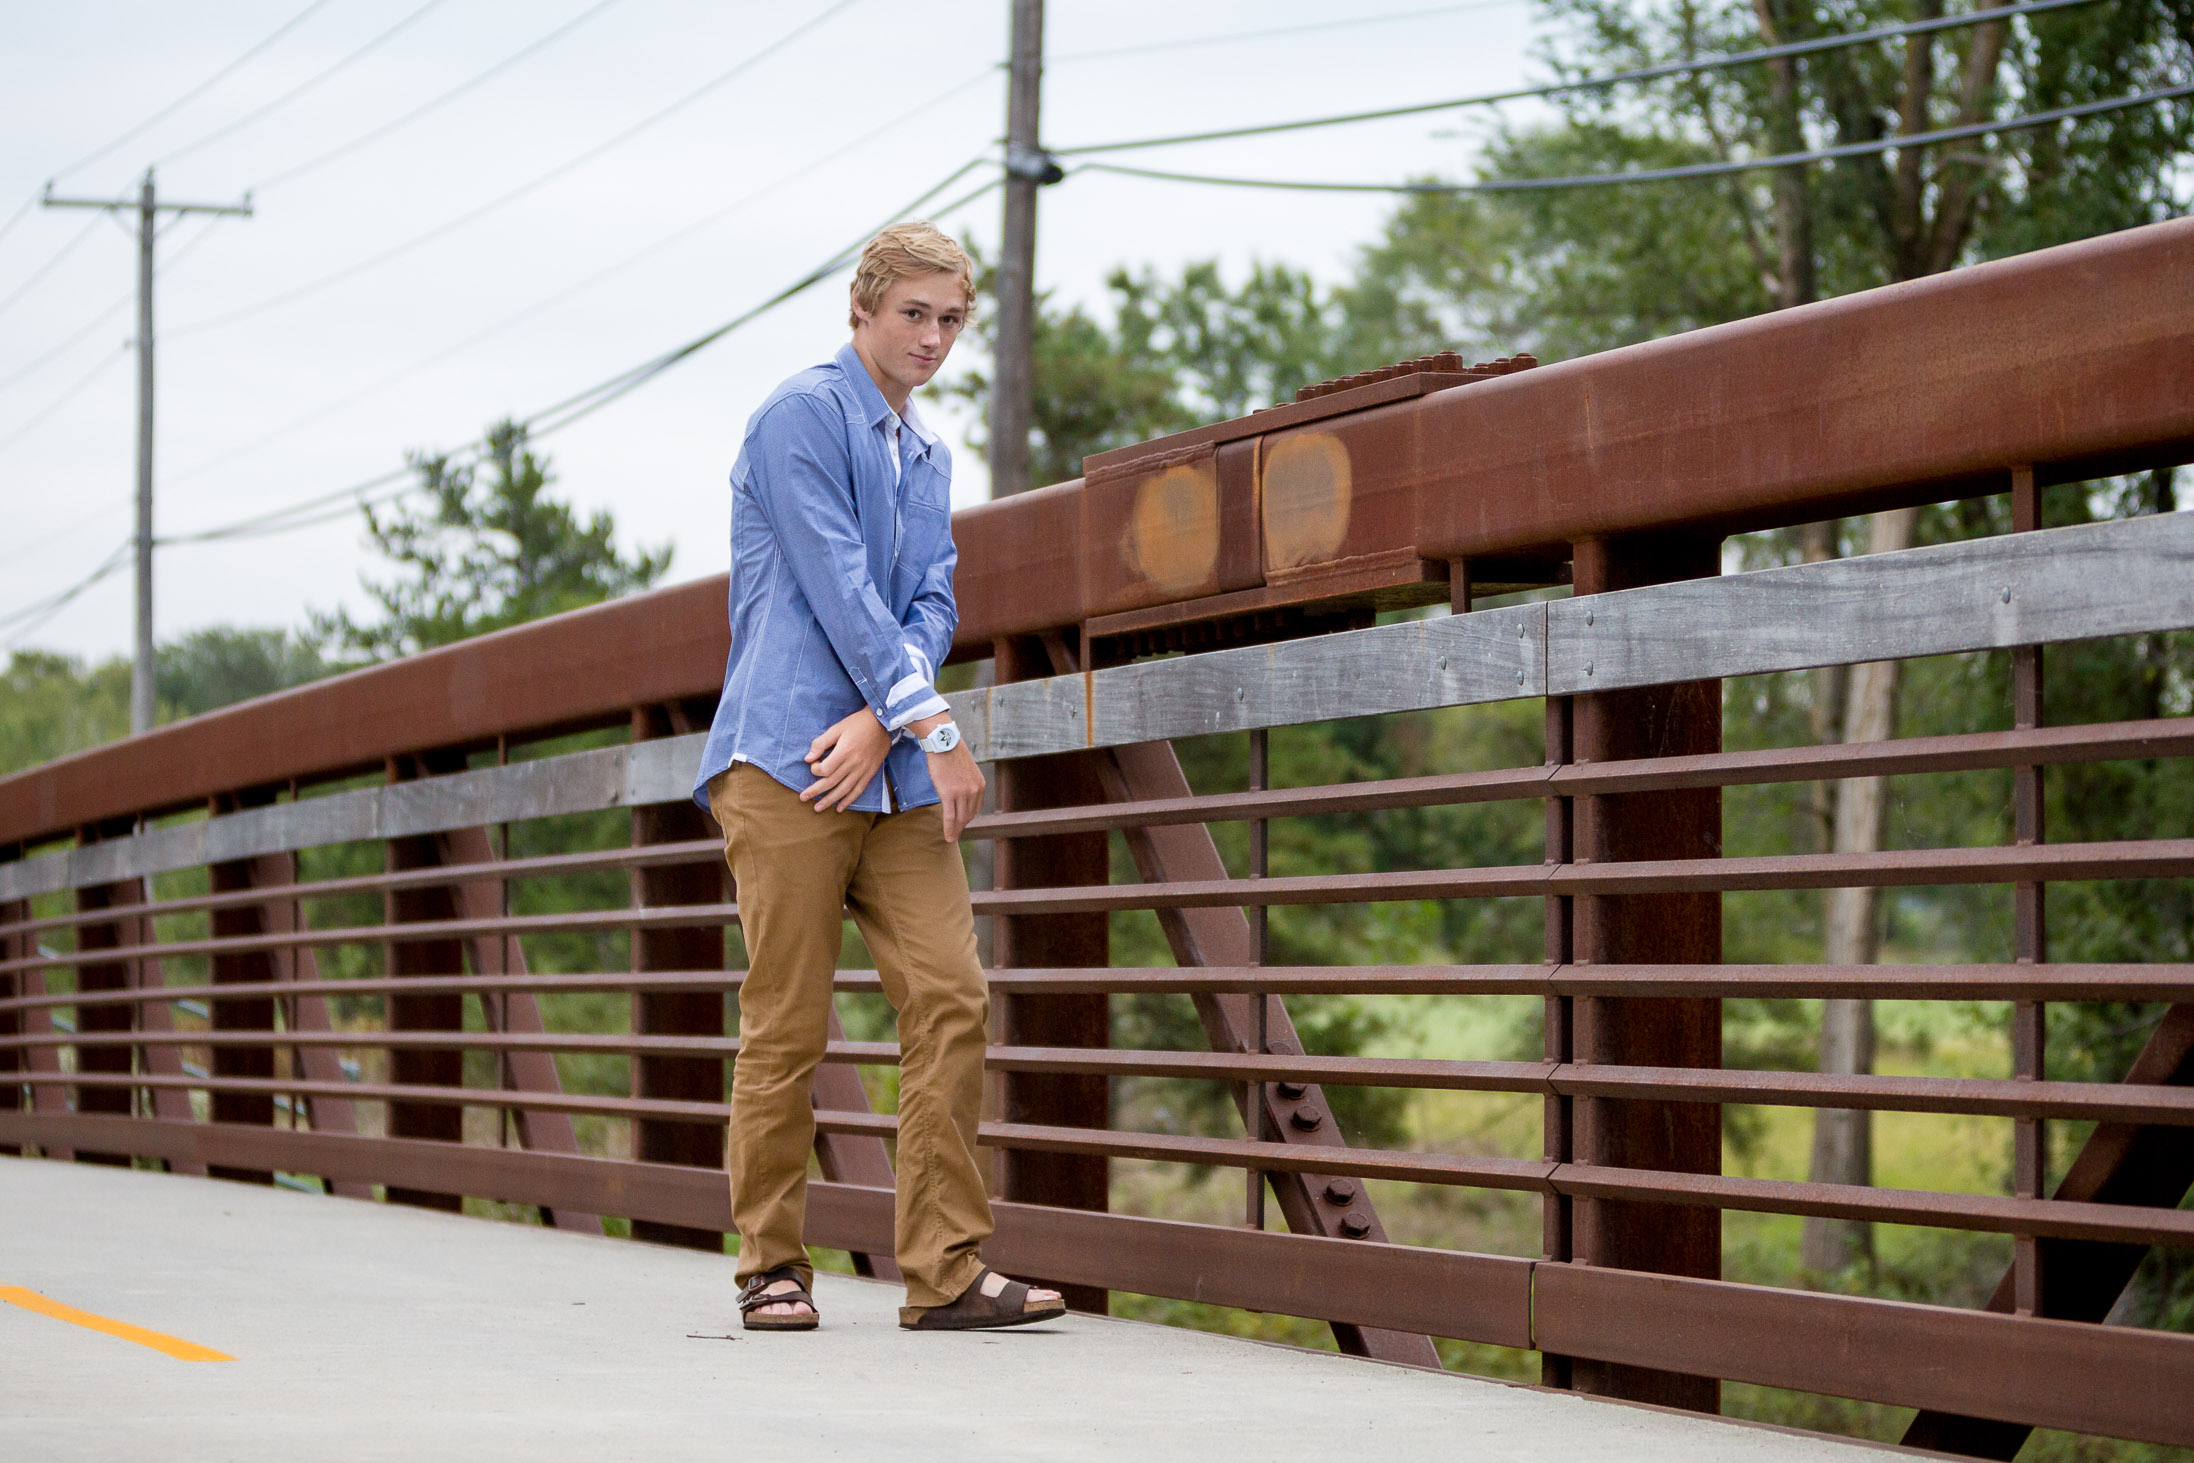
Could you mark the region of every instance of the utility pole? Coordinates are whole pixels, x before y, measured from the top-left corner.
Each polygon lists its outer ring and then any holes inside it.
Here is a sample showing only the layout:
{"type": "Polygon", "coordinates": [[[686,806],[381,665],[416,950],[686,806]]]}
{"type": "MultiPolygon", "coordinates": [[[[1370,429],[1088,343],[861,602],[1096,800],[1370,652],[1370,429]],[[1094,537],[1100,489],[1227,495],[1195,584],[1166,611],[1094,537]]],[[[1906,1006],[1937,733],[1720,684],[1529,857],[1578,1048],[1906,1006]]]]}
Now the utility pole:
{"type": "MultiPolygon", "coordinates": [[[[252,216],[250,194],[238,205],[160,203],[157,198],[153,171],[147,168],[135,205],[139,221],[138,326],[135,342],[138,358],[137,492],[135,641],[131,688],[131,729],[134,736],[152,729],[155,715],[155,665],[152,584],[153,565],[154,337],[153,289],[158,216],[163,212],[178,215],[197,213],[252,216]]],[[[96,208],[118,213],[133,206],[128,198],[112,200],[56,198],[49,182],[42,200],[45,206],[96,208]]]]}
{"type": "Polygon", "coordinates": [[[1029,440],[1033,396],[1031,366],[1034,308],[1034,268],[1037,189],[1062,180],[1065,172],[1039,142],[1043,0],[1011,0],[1010,62],[1002,239],[997,279],[998,311],[990,422],[992,498],[1004,497],[1030,488],[1029,440]]]}

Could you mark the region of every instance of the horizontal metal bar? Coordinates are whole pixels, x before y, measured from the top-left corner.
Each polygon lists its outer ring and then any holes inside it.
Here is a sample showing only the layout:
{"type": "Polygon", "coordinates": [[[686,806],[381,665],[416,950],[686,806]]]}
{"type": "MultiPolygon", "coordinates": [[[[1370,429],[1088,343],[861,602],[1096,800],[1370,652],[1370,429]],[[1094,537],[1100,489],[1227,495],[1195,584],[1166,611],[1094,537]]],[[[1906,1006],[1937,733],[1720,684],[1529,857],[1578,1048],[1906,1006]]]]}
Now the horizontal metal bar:
{"type": "Polygon", "coordinates": [[[2194,1337],[2129,1327],[2097,1325],[1566,1264],[1541,1263],[1534,1271],[1534,1341],[1546,1351],[1885,1403],[2182,1446],[2194,1443],[2194,1410],[2182,1404],[2194,1391],[2194,1337]]]}
{"type": "MultiPolygon", "coordinates": [[[[986,1123],[980,1140],[988,1146],[1037,1151],[1089,1153],[1231,1167],[1252,1167],[1593,1197],[1616,1197],[1756,1212],[1829,1216],[1988,1232],[2194,1248],[2194,1212],[2130,1206],[1765,1180],[1518,1160],[1384,1153],[1367,1149],[1305,1149],[1249,1141],[986,1123]]],[[[384,1090],[432,1103],[478,1106],[541,1105],[542,1094],[505,1093],[489,1089],[391,1088],[365,1084],[323,1084],[348,1095],[386,1101],[384,1090]]],[[[707,1121],[724,1110],[707,1104],[593,1098],[615,1116],[655,1115],[707,1121]]],[[[129,1120],[138,1123],[139,1152],[164,1154],[178,1143],[170,1132],[203,1133],[224,1125],[129,1120]]],[[[896,1130],[890,1115],[818,1112],[818,1124],[827,1130],[887,1134],[896,1130]]],[[[311,1094],[315,1085],[234,1079],[217,1084],[223,1090],[311,1094]]],[[[502,1149],[446,1144],[448,1150],[487,1162],[502,1149]]],[[[0,1109],[0,1141],[7,1141],[16,1114],[0,1109]]],[[[460,1179],[443,1186],[475,1193],[474,1180],[460,1179]]],[[[130,1086],[124,1077],[88,1085],[130,1086]]],[[[618,1204],[596,1206],[616,1213],[618,1204]]]]}
{"type": "Polygon", "coordinates": [[[978,913],[1025,915],[1145,909],[1359,903],[1366,902],[1848,887],[1894,887],[2026,881],[2054,882],[2187,876],[2194,873],[2194,838],[1951,849],[1897,850],[1871,854],[1802,855],[1544,865],[1195,881],[983,892],[974,897],[978,913]]]}
{"type": "Polygon", "coordinates": [[[1833,743],[1593,764],[1570,763],[1346,784],[987,814],[971,822],[966,836],[1004,839],[1135,827],[1355,813],[1403,808],[1858,777],[1982,770],[2107,760],[2194,756],[2194,717],[2019,729],[1862,743],[1833,743]]]}
{"type": "MultiPolygon", "coordinates": [[[[2030,965],[2003,963],[1964,965],[1768,965],[1666,966],[1648,965],[1107,967],[1055,969],[994,969],[985,973],[993,992],[1036,994],[1179,993],[1189,994],[1538,995],[1653,997],[1786,997],[2080,1002],[2194,1000],[2194,963],[2030,965]]],[[[138,987],[0,998],[0,1012],[258,997],[544,993],[737,993],[744,971],[707,971],[381,977],[138,987]]],[[[833,988],[842,993],[881,994],[881,979],[874,970],[840,969],[833,988]]]]}
{"type": "Polygon", "coordinates": [[[193,939],[77,951],[52,952],[0,962],[0,974],[20,970],[105,964],[142,959],[170,959],[178,956],[324,947],[349,944],[413,944],[483,935],[511,935],[686,928],[736,923],[737,911],[734,903],[686,906],[659,906],[395,923],[193,939]]]}
{"type": "MultiPolygon", "coordinates": [[[[0,923],[0,937],[60,929],[104,926],[135,918],[159,919],[191,913],[294,903],[322,899],[494,881],[515,881],[609,870],[625,870],[714,861],[722,856],[720,840],[708,839],[508,859],[469,864],[450,864],[167,899],[158,899],[79,910],[13,923],[0,923]]],[[[131,870],[129,878],[149,871],[131,870]]],[[[120,841],[101,847],[120,847],[120,841]]]]}

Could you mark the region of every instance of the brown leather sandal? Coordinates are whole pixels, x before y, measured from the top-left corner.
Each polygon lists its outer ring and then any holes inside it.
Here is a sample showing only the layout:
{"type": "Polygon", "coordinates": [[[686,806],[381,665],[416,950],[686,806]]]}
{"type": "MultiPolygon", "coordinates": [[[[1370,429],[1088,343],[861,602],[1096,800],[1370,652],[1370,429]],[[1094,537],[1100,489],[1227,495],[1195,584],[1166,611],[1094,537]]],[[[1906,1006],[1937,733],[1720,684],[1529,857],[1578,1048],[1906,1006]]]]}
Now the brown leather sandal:
{"type": "Polygon", "coordinates": [[[755,1331],[808,1331],[818,1329],[819,1310],[806,1286],[800,1283],[800,1272],[791,1264],[752,1276],[742,1287],[738,1299],[744,1329],[755,1331]],[[784,1315],[757,1314],[759,1308],[777,1304],[807,1304],[809,1313],[784,1315]],[[768,1287],[784,1280],[795,1281],[795,1289],[767,1294],[768,1287]]]}
{"type": "Polygon", "coordinates": [[[962,1330],[999,1328],[1027,1324],[1064,1315],[1066,1307],[1063,1299],[1030,1305],[1031,1285],[1009,1280],[994,1297],[983,1294],[983,1280],[994,1272],[986,1267],[956,1300],[939,1307],[901,1307],[901,1328],[915,1330],[962,1330]]]}

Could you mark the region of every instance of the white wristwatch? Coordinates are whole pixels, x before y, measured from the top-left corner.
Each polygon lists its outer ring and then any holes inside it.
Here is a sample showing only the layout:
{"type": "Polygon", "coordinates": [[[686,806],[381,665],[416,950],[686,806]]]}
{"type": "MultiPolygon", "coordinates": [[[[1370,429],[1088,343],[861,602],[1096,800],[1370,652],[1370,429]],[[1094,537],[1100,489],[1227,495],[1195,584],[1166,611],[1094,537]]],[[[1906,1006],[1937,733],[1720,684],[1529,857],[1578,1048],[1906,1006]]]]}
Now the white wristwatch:
{"type": "Polygon", "coordinates": [[[937,726],[929,734],[917,738],[917,743],[927,754],[946,754],[961,744],[962,738],[956,724],[949,720],[937,726]]]}

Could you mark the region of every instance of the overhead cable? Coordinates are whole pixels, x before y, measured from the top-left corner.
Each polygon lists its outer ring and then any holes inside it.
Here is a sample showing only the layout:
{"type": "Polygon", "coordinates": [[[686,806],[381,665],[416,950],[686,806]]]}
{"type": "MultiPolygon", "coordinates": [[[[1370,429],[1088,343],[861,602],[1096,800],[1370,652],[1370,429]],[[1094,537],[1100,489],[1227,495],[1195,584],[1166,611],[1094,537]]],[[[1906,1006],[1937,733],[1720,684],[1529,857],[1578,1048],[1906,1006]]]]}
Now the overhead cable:
{"type": "MultiPolygon", "coordinates": [[[[118,295],[102,308],[82,327],[62,341],[0,381],[0,391],[4,391],[28,379],[121,314],[137,297],[133,288],[118,295]]],[[[161,260],[155,268],[156,278],[162,277],[195,251],[220,224],[219,216],[207,219],[197,235],[161,260]]]]}
{"type": "Polygon", "coordinates": [[[35,194],[25,200],[5,222],[0,224],[0,239],[4,239],[13,229],[39,205],[40,197],[35,194]]]}
{"type": "Polygon", "coordinates": [[[994,64],[823,154],[804,162],[741,198],[546,296],[460,340],[253,439],[166,477],[169,485],[186,482],[324,420],[342,410],[401,383],[535,315],[626,270],[754,204],[899,127],[999,73],[994,64]]]}
{"type": "Polygon", "coordinates": [[[1043,60],[1047,69],[1060,64],[1223,45],[1398,22],[1491,9],[1512,8],[1527,4],[1530,0],[1471,0],[1462,3],[1265,28],[1155,41],[1047,55],[1043,60]]]}
{"type": "Polygon", "coordinates": [[[403,242],[323,276],[248,305],[169,330],[171,339],[217,328],[305,298],[397,259],[504,207],[617,148],[754,67],[861,0],[840,1],[634,125],[500,195],[403,242]]]}
{"type": "Polygon", "coordinates": [[[349,140],[265,178],[253,186],[253,191],[262,191],[301,176],[410,125],[544,49],[623,0],[602,0],[482,71],[395,118],[349,140]]]}
{"type": "Polygon", "coordinates": [[[1430,102],[1305,119],[1102,143],[1050,148],[1055,155],[1088,154],[1276,134],[1593,90],[1669,76],[1717,71],[1788,56],[1798,56],[1907,36],[1981,24],[2096,3],[2100,0],[2024,0],[2020,3],[1752,49],[1747,51],[1660,64],[1598,76],[1430,102]]]}
{"type": "Polygon", "coordinates": [[[189,91],[109,142],[53,175],[56,181],[106,156],[122,145],[138,136],[206,92],[247,63],[328,4],[331,0],[313,0],[295,16],[189,91]]]}
{"type": "Polygon", "coordinates": [[[75,251],[104,220],[104,215],[94,213],[84,228],[77,233],[15,290],[0,300],[0,313],[4,313],[8,308],[26,295],[49,273],[75,251]]]}
{"type": "Polygon", "coordinates": [[[255,123],[317,87],[371,53],[447,1],[427,0],[423,4],[326,68],[265,104],[165,155],[159,162],[163,166],[196,152],[255,123]]]}
{"type": "MultiPolygon", "coordinates": [[[[795,282],[716,328],[518,420],[516,424],[534,438],[546,437],[594,413],[705,350],[711,345],[844,268],[879,228],[911,215],[989,159],[977,158],[959,167],[795,282]]],[[[410,490],[414,470],[407,465],[355,484],[211,529],[159,538],[162,545],[274,535],[339,519],[376,500],[376,490],[381,498],[392,498],[410,490]]],[[[1000,185],[995,177],[935,210],[940,216],[961,208],[1000,185]]],[[[484,454],[487,444],[483,436],[443,455],[453,458],[484,454]]]]}
{"type": "Polygon", "coordinates": [[[127,351],[126,347],[108,354],[90,371],[26,419],[16,430],[0,440],[1,453],[52,420],[59,409],[87,389],[109,370],[127,351]]]}
{"type": "Polygon", "coordinates": [[[94,571],[65,589],[21,609],[0,616],[0,630],[12,630],[8,644],[10,649],[18,647],[27,636],[49,620],[68,604],[97,584],[128,566],[133,561],[135,539],[126,539],[94,571]]]}
{"type": "Polygon", "coordinates": [[[1670,167],[1559,177],[1499,179],[1468,183],[1326,182],[1236,177],[1157,170],[1093,161],[1080,164],[1080,170],[1195,184],[1298,191],[1419,194],[1426,195],[1503,193],[1568,189],[1696,178],[1801,165],[2024,129],[2194,95],[2194,82],[2133,95],[2068,106],[2000,121],[1983,122],[1757,158],[1725,160],[1670,167]]]}

